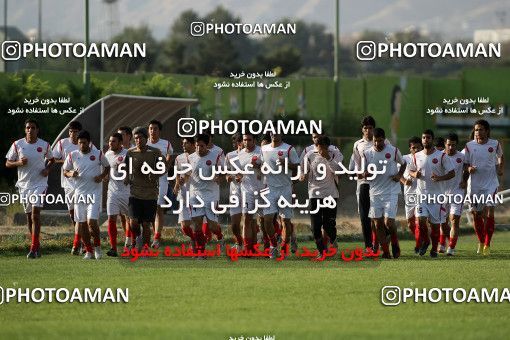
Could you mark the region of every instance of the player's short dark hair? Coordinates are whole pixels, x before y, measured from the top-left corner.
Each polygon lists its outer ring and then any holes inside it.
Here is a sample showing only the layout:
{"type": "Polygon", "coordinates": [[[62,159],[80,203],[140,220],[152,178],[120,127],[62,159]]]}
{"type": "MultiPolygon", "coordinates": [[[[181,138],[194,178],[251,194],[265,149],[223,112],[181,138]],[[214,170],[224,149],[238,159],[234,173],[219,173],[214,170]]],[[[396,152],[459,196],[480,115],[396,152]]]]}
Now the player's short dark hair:
{"type": "Polygon", "coordinates": [[[272,142],[271,137],[269,133],[267,133],[262,137],[262,141],[263,141],[267,143],[271,143],[272,142]]]}
{"type": "Polygon", "coordinates": [[[238,143],[242,142],[243,140],[243,138],[241,134],[239,133],[235,133],[232,137],[232,141],[238,143]]]}
{"type": "Polygon", "coordinates": [[[68,125],[68,129],[71,129],[81,131],[82,129],[82,124],[78,121],[71,121],[68,125]]]}
{"type": "Polygon", "coordinates": [[[324,136],[322,135],[317,138],[317,144],[323,146],[328,146],[328,148],[331,144],[331,142],[328,136],[324,136]]]}
{"type": "Polygon", "coordinates": [[[157,125],[160,131],[161,129],[162,131],[163,126],[161,122],[157,120],[153,119],[155,120],[151,120],[148,125],[148,126],[153,125],[157,125]]]}
{"type": "Polygon", "coordinates": [[[91,139],[90,134],[88,131],[84,130],[83,130],[79,132],[77,139],[86,139],[89,143],[91,139]]]}
{"type": "Polygon", "coordinates": [[[111,134],[111,137],[117,138],[120,141],[118,142],[122,142],[122,135],[120,134],[121,133],[115,132],[111,134]]]}
{"type": "Polygon", "coordinates": [[[186,136],[188,137],[183,137],[182,140],[186,140],[189,144],[190,143],[194,144],[195,142],[195,137],[194,137],[186,136]]]}
{"type": "Polygon", "coordinates": [[[422,143],[420,138],[416,136],[412,136],[414,137],[409,138],[408,143],[409,146],[411,146],[411,144],[419,144],[421,145],[422,143]]]}
{"type": "Polygon", "coordinates": [[[435,140],[435,147],[440,147],[444,148],[445,146],[445,139],[442,137],[436,137],[435,140]]]}
{"type": "Polygon", "coordinates": [[[198,134],[196,138],[196,142],[198,142],[200,141],[205,143],[206,145],[209,144],[210,138],[210,136],[206,134],[198,134]]]}
{"type": "Polygon", "coordinates": [[[479,125],[483,126],[488,132],[488,136],[490,136],[490,125],[488,121],[483,119],[476,120],[473,126],[473,132],[474,130],[474,126],[479,125]]]}
{"type": "Polygon", "coordinates": [[[446,137],[446,141],[447,140],[458,142],[459,140],[458,136],[457,134],[452,132],[453,133],[449,133],[446,137]]]}
{"type": "Polygon", "coordinates": [[[375,138],[386,138],[384,129],[380,128],[375,128],[373,132],[374,139],[375,138]]]}
{"type": "Polygon", "coordinates": [[[434,137],[434,132],[430,129],[425,129],[422,133],[422,135],[430,135],[433,139],[434,137]]]}
{"type": "Polygon", "coordinates": [[[37,121],[34,119],[28,118],[30,119],[26,119],[24,123],[24,127],[25,126],[30,123],[34,124],[37,129],[39,129],[39,125],[37,121]]]}
{"type": "Polygon", "coordinates": [[[132,129],[128,126],[123,126],[118,128],[118,131],[122,131],[123,132],[130,136],[132,136],[132,129]]]}
{"type": "Polygon", "coordinates": [[[361,127],[366,126],[371,126],[375,128],[376,127],[376,123],[375,119],[371,116],[366,116],[362,118],[361,123],[361,127]]]}
{"type": "Polygon", "coordinates": [[[241,135],[243,136],[248,135],[253,137],[254,140],[257,140],[257,136],[254,134],[250,132],[245,132],[245,133],[241,135]]]}
{"type": "Polygon", "coordinates": [[[142,134],[147,140],[148,136],[148,133],[146,128],[141,126],[138,126],[133,129],[133,135],[142,134]]]}

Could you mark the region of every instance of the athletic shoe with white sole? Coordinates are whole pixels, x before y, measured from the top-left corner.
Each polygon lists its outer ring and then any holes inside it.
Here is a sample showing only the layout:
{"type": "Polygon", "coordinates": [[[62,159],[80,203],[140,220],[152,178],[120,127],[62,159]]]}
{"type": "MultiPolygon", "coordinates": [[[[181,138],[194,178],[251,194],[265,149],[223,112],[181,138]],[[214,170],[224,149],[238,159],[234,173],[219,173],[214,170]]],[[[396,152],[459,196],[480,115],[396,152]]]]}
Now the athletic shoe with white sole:
{"type": "Polygon", "coordinates": [[[95,259],[99,260],[100,259],[102,258],[102,252],[100,247],[98,246],[94,248],[94,253],[95,259]]]}
{"type": "Polygon", "coordinates": [[[90,252],[86,252],[85,256],[82,258],[85,260],[90,260],[94,259],[94,255],[90,252]]]}
{"type": "Polygon", "coordinates": [[[454,256],[455,254],[455,249],[453,249],[449,247],[448,246],[447,253],[446,251],[447,256],[454,256]]]}

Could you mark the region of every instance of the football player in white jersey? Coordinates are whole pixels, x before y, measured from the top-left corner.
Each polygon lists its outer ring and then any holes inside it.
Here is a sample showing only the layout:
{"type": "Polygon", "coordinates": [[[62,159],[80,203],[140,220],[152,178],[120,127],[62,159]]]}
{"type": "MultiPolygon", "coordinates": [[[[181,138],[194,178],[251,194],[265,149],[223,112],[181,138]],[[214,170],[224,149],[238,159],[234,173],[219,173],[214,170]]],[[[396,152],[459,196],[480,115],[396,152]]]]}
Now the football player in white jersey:
{"type": "Polygon", "coordinates": [[[26,200],[23,205],[27,218],[27,225],[31,235],[31,245],[27,258],[32,259],[41,256],[39,239],[41,226],[40,217],[40,212],[44,204],[43,197],[46,192],[47,186],[47,180],[50,167],[54,160],[51,152],[49,143],[39,138],[38,137],[39,127],[37,122],[31,119],[27,119],[24,124],[25,130],[25,137],[14,142],[6,155],[6,168],[17,168],[18,179],[16,183],[20,195],[26,200]],[[37,198],[35,201],[32,196],[37,198]]]}
{"type": "Polygon", "coordinates": [[[340,164],[343,160],[343,156],[336,147],[332,148],[328,137],[322,135],[314,140],[316,147],[310,149],[304,156],[302,162],[302,167],[306,162],[306,172],[305,174],[308,179],[308,196],[310,200],[310,211],[317,211],[316,213],[310,214],[312,231],[316,244],[319,253],[317,258],[322,258],[327,244],[323,239],[325,234],[333,246],[337,248],[337,232],[336,227],[337,205],[337,201],[339,197],[338,187],[338,177],[334,172],[341,169],[340,164]],[[325,204],[326,199],[335,201],[335,206],[331,207],[325,204]],[[324,170],[319,171],[319,167],[323,167],[324,170]],[[324,177],[321,179],[317,178],[324,177]]]}
{"type": "MultiPolygon", "coordinates": [[[[416,196],[416,181],[409,173],[409,166],[407,166],[401,179],[401,183],[403,184],[403,188],[405,204],[405,213],[408,226],[415,239],[415,253],[418,254],[420,245],[419,230],[419,226],[415,214],[416,202],[408,199],[411,195],[416,196]]],[[[403,156],[404,161],[409,165],[411,163],[413,155],[423,149],[420,137],[413,136],[408,141],[410,153],[403,156]]]]}
{"type": "MultiPolygon", "coordinates": [[[[117,249],[117,215],[125,216],[128,215],[128,207],[130,192],[129,185],[125,184],[123,179],[115,179],[110,175],[108,184],[107,199],[108,232],[111,248],[106,255],[115,257],[118,256],[117,249]]],[[[120,177],[118,170],[119,165],[124,163],[127,152],[127,150],[122,147],[122,135],[118,133],[113,133],[109,138],[109,150],[105,153],[105,157],[109,163],[112,174],[116,177],[120,177]]]]}
{"type": "MultiPolygon", "coordinates": [[[[190,192],[191,216],[194,227],[194,233],[196,248],[199,251],[204,249],[206,242],[202,229],[204,217],[207,219],[207,223],[212,226],[218,224],[218,216],[213,210],[213,205],[216,209],[219,200],[220,192],[219,183],[222,176],[218,175],[213,176],[213,172],[213,168],[217,168],[224,164],[224,156],[220,153],[214,153],[206,147],[209,141],[209,136],[205,134],[198,134],[196,141],[196,152],[189,156],[189,163],[192,168],[190,176],[190,192]],[[210,180],[204,177],[210,177],[214,176],[210,180]]],[[[211,231],[216,234],[223,248],[223,238],[215,228],[211,231]]]]}
{"type": "Polygon", "coordinates": [[[465,195],[466,182],[464,178],[465,158],[464,153],[457,151],[458,137],[456,133],[449,133],[446,138],[445,147],[444,151],[454,167],[455,173],[455,177],[445,182],[446,194],[455,196],[454,201],[451,201],[447,207],[448,219],[445,223],[441,224],[440,245],[438,251],[440,253],[446,252],[448,256],[454,255],[459,232],[460,218],[462,214],[464,194],[465,195]],[[445,249],[447,235],[449,238],[449,244],[447,249],[445,249]],[[459,199],[462,198],[462,202],[455,202],[455,199],[459,199]],[[451,223],[451,229],[448,224],[449,220],[451,223]]]}
{"type": "MultiPolygon", "coordinates": [[[[131,232],[129,224],[129,218],[125,214],[120,214],[122,227],[125,233],[125,242],[124,247],[130,248],[129,247],[136,242],[136,238],[131,232]]],[[[119,127],[117,132],[122,135],[122,147],[126,150],[128,150],[136,145],[132,141],[132,129],[128,126],[123,126],[119,127]]]]}
{"type": "MultiPolygon", "coordinates": [[[[216,236],[218,241],[222,241],[223,237],[221,229],[219,222],[211,221],[208,222],[206,218],[204,216],[204,220],[202,225],[202,229],[208,243],[212,238],[213,232],[216,236]],[[209,222],[213,222],[210,224],[209,222]]],[[[203,133],[209,136],[209,142],[206,147],[214,154],[219,155],[223,159],[225,156],[224,150],[220,147],[214,144],[213,139],[213,135],[209,129],[203,133]]]]}
{"type": "MultiPolygon", "coordinates": [[[[149,132],[149,140],[147,141],[147,145],[153,147],[158,148],[165,159],[166,169],[170,169],[171,163],[171,157],[173,153],[173,149],[171,143],[167,140],[160,138],[160,134],[163,127],[162,123],[157,120],[153,120],[149,122],[148,130],[149,132]]],[[[159,248],[160,244],[161,234],[164,223],[164,209],[160,206],[166,203],[164,198],[167,194],[168,190],[168,170],[165,174],[159,177],[159,193],[156,217],[154,228],[154,239],[152,245],[153,248],[159,248]]]]}
{"type": "Polygon", "coordinates": [[[389,247],[386,236],[388,231],[391,237],[392,253],[394,259],[400,257],[400,249],[397,236],[397,230],[395,225],[398,203],[398,196],[400,192],[400,181],[407,165],[398,149],[390,144],[385,144],[385,131],[380,128],[375,128],[373,132],[373,146],[369,149],[364,151],[364,155],[367,166],[371,164],[377,168],[378,174],[371,180],[372,175],[366,170],[363,177],[369,181],[370,189],[370,210],[369,217],[375,222],[377,233],[377,239],[383,250],[382,258],[391,258],[389,251],[389,247]]]}
{"type": "Polygon", "coordinates": [[[253,168],[253,174],[246,174],[242,176],[241,188],[243,223],[244,247],[248,250],[253,250],[254,245],[257,241],[257,231],[256,220],[252,217],[257,216],[262,216],[261,211],[255,210],[255,201],[258,197],[258,193],[264,188],[260,167],[262,163],[262,154],[260,146],[256,145],[255,135],[249,133],[243,134],[243,144],[244,148],[239,152],[239,162],[240,168],[244,170],[249,163],[253,168]]]}
{"type": "Polygon", "coordinates": [[[275,233],[273,225],[273,217],[276,212],[283,218],[282,239],[281,249],[285,254],[292,232],[292,227],[290,223],[293,216],[293,211],[291,207],[281,208],[278,203],[282,197],[292,205],[293,200],[292,195],[292,188],[291,171],[296,170],[299,164],[299,158],[294,147],[282,141],[282,136],[278,134],[271,134],[272,142],[261,147],[263,158],[263,163],[273,171],[277,171],[280,164],[281,166],[281,173],[269,173],[264,176],[267,192],[266,196],[271,206],[264,208],[264,226],[270,239],[270,254],[271,258],[276,258],[277,253],[275,233]],[[287,159],[288,169],[285,169],[285,159],[287,159]]]}
{"type": "MultiPolygon", "coordinates": [[[[180,201],[182,205],[180,208],[181,211],[178,217],[178,223],[180,223],[183,234],[190,237],[192,249],[195,250],[195,239],[191,223],[191,208],[189,204],[189,186],[189,178],[184,174],[183,174],[176,178],[173,192],[180,201]]],[[[189,159],[191,154],[195,153],[195,137],[186,137],[182,139],[182,145],[183,153],[179,155],[175,158],[175,168],[179,171],[183,171],[185,166],[190,164],[189,159]]]]}
{"type": "Polygon", "coordinates": [[[485,204],[471,204],[470,209],[473,216],[474,226],[479,242],[477,253],[490,254],[490,249],[491,239],[494,232],[494,216],[495,196],[499,187],[499,183],[498,176],[503,176],[504,164],[503,152],[501,143],[497,140],[490,138],[490,124],[485,120],[482,119],[475,122],[473,131],[474,133],[474,139],[466,144],[464,149],[465,161],[469,178],[467,185],[467,195],[471,196],[476,195],[483,198],[485,204]]]}
{"type": "Polygon", "coordinates": [[[86,251],[84,259],[100,259],[102,255],[100,244],[100,233],[98,223],[99,214],[101,209],[102,195],[102,187],[101,183],[109,173],[110,167],[109,163],[100,150],[90,148],[90,134],[86,131],[81,131],[78,136],[78,140],[79,150],[72,151],[68,156],[63,165],[64,175],[69,178],[75,178],[74,205],[75,220],[81,230],[82,240],[85,245],[86,251]],[[83,201],[86,196],[90,194],[93,198],[93,202],[83,201]],[[92,253],[92,248],[90,238],[91,233],[94,240],[94,256],[92,253]],[[105,169],[101,172],[102,166],[105,169]]]}
{"type": "MultiPolygon", "coordinates": [[[[369,189],[369,184],[367,180],[362,178],[358,178],[357,185],[358,212],[360,216],[360,220],[366,249],[372,249],[376,247],[375,240],[378,238],[375,230],[375,226],[371,221],[369,217],[370,204],[369,189]]],[[[361,169],[361,163],[364,151],[370,149],[373,145],[373,130],[376,126],[375,119],[371,116],[367,116],[362,118],[361,124],[362,138],[355,142],[353,148],[353,153],[354,163],[357,169],[361,169]]]]}
{"type": "Polygon", "coordinates": [[[421,257],[425,254],[430,244],[430,239],[432,239],[432,248],[429,255],[435,259],[438,255],[437,250],[440,232],[439,225],[446,221],[446,209],[443,204],[437,203],[434,199],[445,192],[443,182],[455,177],[455,170],[450,160],[445,153],[434,148],[433,144],[434,134],[431,130],[427,129],[422,134],[422,142],[424,149],[414,154],[410,165],[410,175],[417,180],[417,186],[416,193],[420,198],[417,203],[415,214],[419,221],[419,236],[422,241],[419,252],[421,257]],[[427,222],[431,225],[430,238],[429,238],[427,222]],[[421,197],[426,197],[422,201],[421,197]]]}
{"type": "MultiPolygon", "coordinates": [[[[235,239],[235,243],[234,247],[239,251],[243,248],[243,240],[241,232],[242,205],[241,190],[241,183],[243,175],[241,174],[229,174],[225,177],[229,187],[229,197],[233,196],[237,197],[239,204],[238,206],[230,208],[231,228],[235,239]]],[[[232,145],[235,150],[226,154],[225,161],[225,167],[230,171],[235,170],[234,163],[239,168],[239,153],[243,148],[243,137],[239,134],[232,135],[232,145]]]]}
{"type": "MultiPolygon", "coordinates": [[[[66,159],[71,152],[78,149],[78,140],[77,138],[79,133],[82,129],[82,124],[77,121],[71,121],[68,126],[69,138],[64,138],[58,141],[53,148],[52,152],[55,159],[55,163],[63,164],[66,159]]],[[[70,252],[74,255],[80,255],[81,234],[80,236],[79,231],[74,219],[74,205],[70,199],[67,204],[72,223],[75,230],[72,251],[70,252]]],[[[74,189],[74,179],[65,177],[62,168],[61,171],[61,185],[64,190],[65,196],[69,198],[73,197],[74,189]]]]}

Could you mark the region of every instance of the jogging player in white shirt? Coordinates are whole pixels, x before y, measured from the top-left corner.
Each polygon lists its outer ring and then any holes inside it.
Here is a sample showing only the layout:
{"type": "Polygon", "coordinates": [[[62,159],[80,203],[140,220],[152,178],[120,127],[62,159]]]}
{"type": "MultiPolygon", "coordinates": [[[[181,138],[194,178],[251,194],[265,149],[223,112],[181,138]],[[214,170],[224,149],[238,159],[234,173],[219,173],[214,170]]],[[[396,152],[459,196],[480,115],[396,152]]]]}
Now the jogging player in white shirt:
{"type": "MultiPolygon", "coordinates": [[[[239,252],[243,246],[243,240],[241,232],[242,205],[241,188],[242,174],[238,173],[236,174],[227,174],[225,178],[229,186],[229,198],[233,196],[237,197],[239,204],[236,206],[229,209],[231,221],[231,228],[236,242],[234,246],[239,252]]],[[[243,148],[243,137],[239,134],[234,134],[232,137],[232,145],[235,150],[228,153],[225,158],[225,166],[230,172],[235,170],[234,164],[240,169],[239,158],[239,153],[243,148]]]]}
{"type": "Polygon", "coordinates": [[[462,214],[465,192],[467,178],[462,178],[465,174],[464,170],[465,156],[463,152],[457,151],[458,137],[456,133],[451,133],[446,136],[445,148],[444,152],[451,162],[454,167],[455,173],[455,177],[445,182],[446,194],[454,196],[453,201],[450,201],[447,207],[447,214],[449,214],[447,221],[441,225],[441,230],[438,253],[443,253],[446,251],[447,255],[451,256],[455,254],[455,247],[457,242],[459,230],[460,218],[462,214]],[[449,236],[449,244],[447,249],[445,249],[447,236],[449,236]],[[451,226],[449,229],[449,220],[451,222],[451,226]],[[460,200],[457,202],[454,200],[460,200]]]}
{"type": "MultiPolygon", "coordinates": [[[[220,175],[213,176],[213,168],[216,169],[224,163],[224,156],[220,153],[214,153],[206,148],[209,141],[209,136],[205,134],[198,134],[196,142],[196,152],[190,155],[189,161],[192,168],[190,176],[190,202],[192,210],[191,215],[194,227],[194,232],[197,251],[204,250],[206,240],[201,228],[205,217],[207,222],[210,226],[218,225],[218,216],[213,210],[213,205],[216,209],[219,201],[220,193],[219,183],[221,179],[220,175]]],[[[217,236],[221,246],[223,247],[223,238],[220,231],[212,228],[212,232],[217,236]]]]}
{"type": "Polygon", "coordinates": [[[299,162],[299,158],[294,147],[282,141],[282,136],[278,134],[271,134],[272,143],[262,146],[263,161],[264,165],[276,173],[269,173],[264,176],[267,192],[266,196],[271,206],[263,209],[264,215],[264,226],[270,239],[270,258],[277,258],[277,248],[273,220],[274,214],[277,213],[283,218],[282,239],[281,249],[286,253],[287,248],[292,232],[291,219],[293,216],[293,211],[291,207],[285,207],[283,208],[278,205],[280,198],[284,198],[290,205],[293,202],[291,172],[297,169],[299,162]],[[288,169],[285,169],[285,161],[287,158],[288,169]],[[280,172],[278,172],[279,165],[281,165],[280,172]]]}
{"type": "Polygon", "coordinates": [[[41,226],[40,217],[40,212],[44,204],[43,198],[47,188],[47,180],[50,167],[54,160],[51,152],[49,143],[39,138],[38,139],[39,125],[35,120],[27,119],[24,124],[25,130],[25,137],[14,142],[11,146],[6,156],[6,168],[17,168],[18,180],[16,183],[20,195],[24,200],[23,205],[27,218],[27,224],[31,237],[31,245],[27,258],[32,259],[41,256],[39,239],[41,226]]]}
{"type": "MultiPolygon", "coordinates": [[[[418,221],[415,216],[416,200],[409,199],[411,196],[416,197],[416,187],[417,183],[415,179],[409,175],[409,166],[406,166],[401,182],[403,185],[403,189],[405,205],[405,213],[407,224],[411,232],[415,239],[415,254],[419,254],[420,241],[419,236],[419,226],[418,221]]],[[[411,164],[413,155],[423,149],[420,137],[414,136],[408,140],[409,149],[410,153],[403,156],[403,158],[407,165],[411,164]]]]}
{"type": "MultiPolygon", "coordinates": [[[[180,201],[180,212],[178,218],[178,223],[180,223],[183,234],[190,237],[192,249],[195,250],[195,238],[191,223],[191,209],[189,199],[190,201],[189,189],[190,191],[189,176],[182,174],[176,178],[173,192],[180,201]]],[[[195,153],[195,137],[184,137],[182,140],[182,145],[183,153],[179,155],[175,159],[175,169],[181,172],[184,171],[185,166],[190,164],[189,158],[191,154],[195,153]]],[[[199,233],[202,233],[201,229],[199,233]]]]}
{"type": "Polygon", "coordinates": [[[504,160],[502,147],[501,143],[497,140],[490,138],[490,124],[485,120],[482,119],[475,122],[474,127],[474,140],[467,143],[464,150],[465,156],[465,161],[469,178],[467,185],[467,195],[472,197],[477,194],[477,199],[483,199],[485,204],[470,204],[470,209],[473,216],[474,226],[479,242],[477,253],[483,253],[483,255],[490,255],[490,246],[495,224],[494,219],[495,196],[499,187],[499,183],[498,176],[503,176],[504,172],[504,160]]]}
{"type": "MultiPolygon", "coordinates": [[[[120,126],[117,131],[122,137],[122,146],[126,151],[132,148],[136,146],[132,141],[133,134],[132,133],[132,129],[128,126],[120,126]]],[[[132,233],[130,229],[129,220],[128,216],[120,213],[122,227],[125,233],[125,242],[124,247],[131,247],[136,241],[136,237],[132,233]]]]}
{"type": "Polygon", "coordinates": [[[106,255],[115,257],[118,256],[117,251],[117,215],[128,216],[128,207],[130,192],[129,185],[124,183],[124,178],[120,179],[114,179],[113,176],[119,178],[120,176],[118,169],[119,165],[124,163],[127,152],[127,150],[122,147],[122,135],[118,133],[113,133],[109,138],[109,150],[104,154],[110,166],[111,172],[109,178],[107,198],[108,232],[111,248],[106,255]]]}
{"type": "Polygon", "coordinates": [[[369,217],[375,222],[377,233],[377,239],[383,250],[382,258],[391,258],[388,243],[386,239],[387,230],[391,236],[392,254],[393,258],[400,258],[400,249],[397,236],[397,230],[395,225],[398,203],[398,196],[400,192],[400,181],[407,165],[398,149],[390,144],[385,144],[385,131],[380,128],[375,128],[373,132],[373,145],[370,149],[363,151],[367,166],[373,164],[378,172],[374,179],[369,178],[375,176],[366,170],[363,177],[369,181],[370,187],[370,210],[369,217]]]}
{"type": "MultiPolygon", "coordinates": [[[[302,167],[306,162],[306,170],[305,177],[308,177],[308,196],[310,200],[310,211],[317,211],[314,213],[310,213],[311,223],[313,235],[319,252],[318,258],[322,258],[324,252],[327,244],[323,239],[323,235],[327,235],[332,245],[337,248],[337,232],[336,227],[337,205],[337,201],[339,197],[338,187],[338,177],[334,172],[342,169],[339,164],[343,161],[343,156],[337,148],[332,146],[328,137],[321,135],[313,141],[318,143],[303,156],[302,167]],[[326,203],[331,200],[335,202],[334,207],[330,207],[326,203]],[[319,171],[320,166],[323,170],[319,171]]],[[[304,180],[303,176],[300,180],[304,180]]]]}
{"type": "Polygon", "coordinates": [[[260,192],[264,187],[262,180],[262,175],[260,169],[262,162],[262,156],[261,147],[256,144],[255,135],[247,133],[243,135],[243,144],[244,148],[239,152],[239,163],[241,170],[252,168],[253,174],[246,174],[242,176],[241,188],[243,223],[243,242],[246,250],[254,250],[254,245],[257,241],[257,233],[256,220],[253,216],[262,216],[262,212],[255,209],[255,202],[260,192]]]}
{"type": "Polygon", "coordinates": [[[156,120],[149,121],[148,129],[149,133],[149,140],[147,141],[147,145],[153,147],[158,148],[165,160],[167,172],[159,177],[159,191],[157,211],[155,222],[154,239],[152,245],[153,248],[159,248],[160,244],[161,234],[164,223],[164,210],[161,206],[165,204],[165,197],[168,191],[168,170],[171,165],[171,157],[173,153],[173,149],[171,143],[167,140],[160,138],[160,134],[163,127],[162,123],[156,120]]]}
{"type": "Polygon", "coordinates": [[[421,257],[425,254],[430,244],[428,232],[427,221],[431,228],[430,237],[432,240],[432,248],[429,255],[434,258],[438,256],[437,250],[440,231],[438,226],[446,220],[446,210],[444,205],[434,201],[437,197],[445,192],[443,182],[455,177],[455,172],[454,167],[445,153],[434,148],[433,142],[434,136],[433,132],[427,129],[422,134],[422,142],[424,150],[414,154],[410,166],[410,175],[417,180],[417,186],[416,193],[418,197],[415,214],[419,221],[419,229],[421,244],[419,252],[421,257]],[[426,199],[421,199],[423,194],[426,199]]]}
{"type": "Polygon", "coordinates": [[[82,240],[85,245],[86,251],[84,259],[100,259],[102,255],[100,244],[100,233],[98,223],[99,214],[101,209],[102,195],[102,182],[109,173],[110,167],[108,162],[100,150],[90,148],[90,134],[86,131],[81,131],[78,136],[78,141],[79,149],[70,153],[64,163],[63,167],[65,176],[75,178],[74,203],[75,220],[81,230],[82,240]],[[94,254],[92,254],[92,249],[90,235],[91,233],[94,240],[94,254]],[[93,198],[93,202],[88,202],[87,197],[90,196],[93,198]],[[104,167],[103,171],[100,170],[104,167]]]}

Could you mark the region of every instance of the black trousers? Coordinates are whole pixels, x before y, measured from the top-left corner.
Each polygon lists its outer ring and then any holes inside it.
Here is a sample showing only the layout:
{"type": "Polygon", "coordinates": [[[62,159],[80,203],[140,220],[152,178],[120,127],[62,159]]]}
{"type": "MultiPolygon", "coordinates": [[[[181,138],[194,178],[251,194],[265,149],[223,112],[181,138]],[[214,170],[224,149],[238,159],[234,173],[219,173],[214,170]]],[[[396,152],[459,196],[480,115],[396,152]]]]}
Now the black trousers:
{"type": "MultiPolygon", "coordinates": [[[[316,214],[310,215],[311,219],[311,223],[312,231],[317,247],[317,248],[321,254],[325,248],[322,236],[322,227],[332,243],[337,237],[336,223],[337,207],[334,208],[329,208],[321,207],[316,214]]],[[[316,210],[319,202],[322,202],[323,199],[319,198],[310,198],[310,210],[316,210]]]]}
{"type": "Polygon", "coordinates": [[[358,205],[360,218],[365,245],[365,247],[372,247],[372,240],[371,219],[368,217],[369,213],[370,205],[369,184],[360,184],[359,196],[358,205]]]}

